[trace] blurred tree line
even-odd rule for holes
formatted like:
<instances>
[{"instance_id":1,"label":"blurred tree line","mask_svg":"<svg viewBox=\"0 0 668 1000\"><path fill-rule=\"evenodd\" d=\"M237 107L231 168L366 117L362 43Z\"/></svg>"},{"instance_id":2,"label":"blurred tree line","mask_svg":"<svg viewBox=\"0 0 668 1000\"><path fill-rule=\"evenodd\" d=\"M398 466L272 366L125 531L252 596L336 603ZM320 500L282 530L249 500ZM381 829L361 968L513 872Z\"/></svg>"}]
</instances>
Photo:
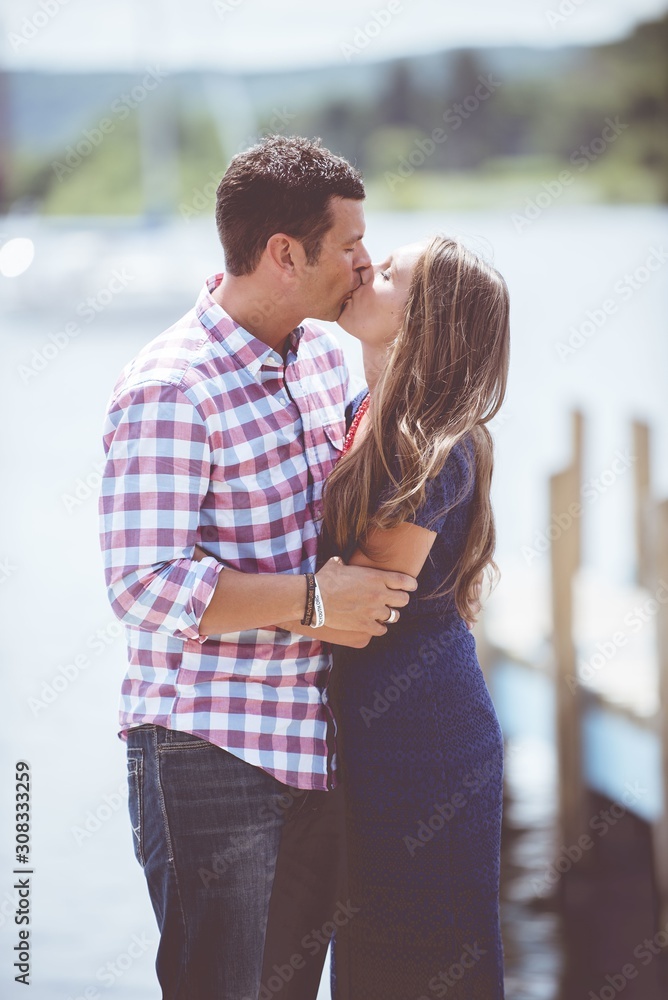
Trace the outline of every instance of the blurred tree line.
<instances>
[{"instance_id":1,"label":"blurred tree line","mask_svg":"<svg viewBox=\"0 0 668 1000\"><path fill-rule=\"evenodd\" d=\"M625 41L599 47L568 50L567 57L546 51L543 71L513 76L509 65L490 72L484 50L444 53L442 78L421 79L412 60L391 65L383 98L375 102L333 100L317 114L304 114L303 127L307 134L323 134L333 145L360 166L378 194L378 179L384 179L385 201L420 205L420 185L429 192L430 203L439 190L434 174L441 173L441 184L455 176L463 183L473 174L497 182L496 193L517 194L514 182L523 177L523 188L567 169L589 181L578 197L584 200L668 202L668 16L657 22L642 25ZM492 94L476 103L475 93L485 93L480 81L491 77ZM434 133L440 128L447 134L445 139ZM616 124L615 130L605 126L608 120Z\"/></svg>"},{"instance_id":2,"label":"blurred tree line","mask_svg":"<svg viewBox=\"0 0 668 1000\"><path fill-rule=\"evenodd\" d=\"M668 202L668 16L640 26L624 41L596 47L546 50L496 49L462 50L371 65L342 66L334 78L332 69L304 71L282 89L280 76L253 82L253 112L255 135L270 131L321 136L326 144L355 162L364 172L371 207L393 208L517 206L566 169L578 180L565 191L565 201ZM86 109L87 129L75 131L46 153L19 142L5 144L0 176L2 206L56 213L147 214L149 206L189 218L211 208L216 181L239 146L239 133L227 128L234 102L201 100L206 87L193 73L173 77L164 84L160 102L150 97L138 111L115 121L97 145L94 141L106 104ZM0 109L7 107L7 86L0 79ZM290 113L276 111L285 92ZM162 186L161 200L151 197L154 186ZM144 135L151 114L150 141ZM87 87L76 84L83 101Z\"/></svg>"}]
</instances>

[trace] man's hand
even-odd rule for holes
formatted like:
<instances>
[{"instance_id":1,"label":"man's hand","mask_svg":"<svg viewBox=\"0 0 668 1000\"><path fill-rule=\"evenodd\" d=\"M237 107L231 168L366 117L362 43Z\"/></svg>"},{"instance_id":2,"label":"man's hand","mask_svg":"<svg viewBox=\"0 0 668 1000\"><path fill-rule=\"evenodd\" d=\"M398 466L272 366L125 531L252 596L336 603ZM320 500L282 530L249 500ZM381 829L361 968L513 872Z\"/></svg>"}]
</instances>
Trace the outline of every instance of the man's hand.
<instances>
[{"instance_id":1,"label":"man's hand","mask_svg":"<svg viewBox=\"0 0 668 1000\"><path fill-rule=\"evenodd\" d=\"M277 625L320 640L360 648L366 645L371 636L385 634L388 628L382 623L390 617L390 610L404 607L408 603L409 593L417 588L417 579L404 573L357 566L346 566L339 557L333 557L316 574L326 614L326 623L323 628L315 629L298 624L297 613L303 617L306 595L304 578L291 574L261 575L245 574L229 569L220 574L216 592L201 621L201 632L212 635ZM199 561L208 555L201 547L195 546L193 558ZM394 622L398 620L399 611L395 611ZM220 607L215 607L220 595Z\"/></svg>"},{"instance_id":2,"label":"man's hand","mask_svg":"<svg viewBox=\"0 0 668 1000\"><path fill-rule=\"evenodd\" d=\"M332 557L316 575L325 610L326 625L333 629L365 633L369 635L384 635L388 628L382 623L388 619L391 608L402 608L408 603L410 593L417 588L417 580L413 577L403 573L356 566L346 566L339 557Z\"/></svg>"}]
</instances>

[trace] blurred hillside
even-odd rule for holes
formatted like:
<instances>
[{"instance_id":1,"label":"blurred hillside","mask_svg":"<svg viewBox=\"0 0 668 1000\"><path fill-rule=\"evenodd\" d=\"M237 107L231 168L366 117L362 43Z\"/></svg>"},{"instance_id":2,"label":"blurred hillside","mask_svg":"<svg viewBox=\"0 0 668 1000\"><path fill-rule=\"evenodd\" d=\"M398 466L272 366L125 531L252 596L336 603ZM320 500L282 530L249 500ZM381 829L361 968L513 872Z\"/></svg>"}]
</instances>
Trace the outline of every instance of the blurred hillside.
<instances>
[{"instance_id":1,"label":"blurred hillside","mask_svg":"<svg viewBox=\"0 0 668 1000\"><path fill-rule=\"evenodd\" d=\"M232 154L266 131L320 135L327 145L351 159L364 171L371 207L401 209L506 206L521 211L539 192L562 189L563 202L668 202L668 18L641 26L623 42L592 48L571 47L558 49L494 48L450 51L382 63L345 62L318 70L238 76L205 72L165 74L161 67L147 67L146 73L55 74L22 72L0 74L0 118L3 139L0 163L0 211L35 211L47 214L178 215L187 219L211 207L216 184Z\"/></svg>"}]
</instances>

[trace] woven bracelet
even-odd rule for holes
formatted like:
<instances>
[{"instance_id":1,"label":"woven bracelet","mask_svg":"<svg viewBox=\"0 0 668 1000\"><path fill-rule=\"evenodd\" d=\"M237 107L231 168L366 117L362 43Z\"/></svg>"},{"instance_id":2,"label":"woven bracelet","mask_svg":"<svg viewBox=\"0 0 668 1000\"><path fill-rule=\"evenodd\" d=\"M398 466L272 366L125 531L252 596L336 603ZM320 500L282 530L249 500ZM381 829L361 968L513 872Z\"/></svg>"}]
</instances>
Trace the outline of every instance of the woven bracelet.
<instances>
[{"instance_id":1,"label":"woven bracelet","mask_svg":"<svg viewBox=\"0 0 668 1000\"><path fill-rule=\"evenodd\" d=\"M316 628L324 626L325 622L325 613L324 606L317 579L315 578L314 611L314 620L311 627Z\"/></svg>"},{"instance_id":2,"label":"woven bracelet","mask_svg":"<svg viewBox=\"0 0 668 1000\"><path fill-rule=\"evenodd\" d=\"M313 619L316 589L315 576L313 573L306 573L307 591L304 617L300 623L305 626L310 626Z\"/></svg>"}]
</instances>

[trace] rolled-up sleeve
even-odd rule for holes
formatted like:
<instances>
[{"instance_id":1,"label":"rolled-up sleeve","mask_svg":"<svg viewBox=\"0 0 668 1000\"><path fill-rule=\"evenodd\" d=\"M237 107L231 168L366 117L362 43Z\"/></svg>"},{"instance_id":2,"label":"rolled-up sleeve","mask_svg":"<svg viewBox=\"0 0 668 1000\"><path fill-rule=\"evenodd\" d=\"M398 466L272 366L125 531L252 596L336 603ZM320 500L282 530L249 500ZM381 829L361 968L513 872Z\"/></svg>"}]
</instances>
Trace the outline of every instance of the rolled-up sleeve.
<instances>
[{"instance_id":1,"label":"rolled-up sleeve","mask_svg":"<svg viewBox=\"0 0 668 1000\"><path fill-rule=\"evenodd\" d=\"M204 643L208 636L200 634L199 623L211 599L223 564L214 558L193 559L194 548L199 539L200 509L210 487L211 452L207 428L196 405L180 387L169 383L149 382L125 389L109 406L103 436L106 459L99 500L100 534L108 596L116 618L129 626Z\"/></svg>"}]
</instances>

